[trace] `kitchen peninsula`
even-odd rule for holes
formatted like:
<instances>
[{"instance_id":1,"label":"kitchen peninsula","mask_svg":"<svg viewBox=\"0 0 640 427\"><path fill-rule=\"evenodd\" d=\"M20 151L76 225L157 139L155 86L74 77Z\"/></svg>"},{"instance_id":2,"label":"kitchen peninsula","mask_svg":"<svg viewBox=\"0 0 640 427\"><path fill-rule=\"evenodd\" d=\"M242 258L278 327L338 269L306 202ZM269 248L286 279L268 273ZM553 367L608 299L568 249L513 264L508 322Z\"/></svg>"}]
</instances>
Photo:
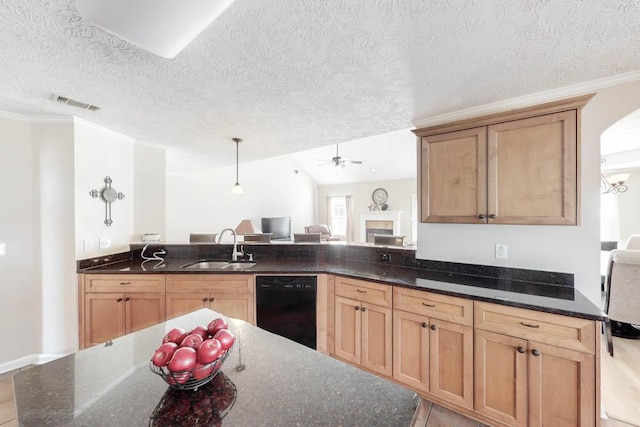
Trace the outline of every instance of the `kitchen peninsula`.
<instances>
[{"instance_id":1,"label":"kitchen peninsula","mask_svg":"<svg viewBox=\"0 0 640 427\"><path fill-rule=\"evenodd\" d=\"M149 370L149 360L166 332L174 327L192 328L199 324L206 324L219 315L211 310L204 309L113 340L106 345L97 346L15 374L14 383L19 425L129 426L166 425L166 420L172 420L171 425L284 426L304 425L309 426L343 425L358 426L410 426L414 411L413 393L402 387L241 321L230 319L230 327L239 339L210 388L205 386L194 392L173 390L159 377ZM245 369L236 368L241 363Z\"/></svg>"}]
</instances>

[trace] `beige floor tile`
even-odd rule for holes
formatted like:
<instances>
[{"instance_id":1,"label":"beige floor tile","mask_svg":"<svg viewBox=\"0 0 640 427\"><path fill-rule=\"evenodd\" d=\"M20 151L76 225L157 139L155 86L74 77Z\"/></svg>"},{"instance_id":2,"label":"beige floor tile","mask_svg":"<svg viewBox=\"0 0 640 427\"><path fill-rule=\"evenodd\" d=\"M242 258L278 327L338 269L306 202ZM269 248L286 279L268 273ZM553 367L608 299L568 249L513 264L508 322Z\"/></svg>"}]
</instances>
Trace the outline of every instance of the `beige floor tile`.
<instances>
[{"instance_id":1,"label":"beige floor tile","mask_svg":"<svg viewBox=\"0 0 640 427\"><path fill-rule=\"evenodd\" d=\"M606 340L603 340L601 367L602 367L601 376L601 397L604 408L609 418L624 422L633 426L640 426L640 387L640 369L637 364L640 359L640 340L633 340L614 337L614 357L610 356L606 348Z\"/></svg>"},{"instance_id":2,"label":"beige floor tile","mask_svg":"<svg viewBox=\"0 0 640 427\"><path fill-rule=\"evenodd\" d=\"M0 404L0 425L16 418L16 414L15 407L13 400L11 401Z\"/></svg>"},{"instance_id":3,"label":"beige floor tile","mask_svg":"<svg viewBox=\"0 0 640 427\"><path fill-rule=\"evenodd\" d=\"M5 402L13 400L14 397L12 381L10 380L6 380L4 381L0 381L0 403L5 403Z\"/></svg>"},{"instance_id":4,"label":"beige floor tile","mask_svg":"<svg viewBox=\"0 0 640 427\"><path fill-rule=\"evenodd\" d=\"M464 416L435 404L432 404L426 427L478 427L479 423Z\"/></svg>"},{"instance_id":5,"label":"beige floor tile","mask_svg":"<svg viewBox=\"0 0 640 427\"><path fill-rule=\"evenodd\" d=\"M0 427L18 427L18 424L16 419L14 419L2 424L0 424Z\"/></svg>"},{"instance_id":6,"label":"beige floor tile","mask_svg":"<svg viewBox=\"0 0 640 427\"><path fill-rule=\"evenodd\" d=\"M611 418L610 418L606 420L604 418L601 422L601 427L633 427L633 425Z\"/></svg>"}]
</instances>

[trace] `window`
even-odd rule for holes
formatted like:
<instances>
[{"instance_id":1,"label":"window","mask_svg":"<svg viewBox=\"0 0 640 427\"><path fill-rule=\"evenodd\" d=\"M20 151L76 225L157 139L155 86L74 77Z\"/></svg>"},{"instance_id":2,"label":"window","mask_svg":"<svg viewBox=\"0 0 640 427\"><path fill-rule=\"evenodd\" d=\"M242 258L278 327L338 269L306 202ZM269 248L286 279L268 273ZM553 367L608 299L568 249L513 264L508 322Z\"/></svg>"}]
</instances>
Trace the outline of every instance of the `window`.
<instances>
[{"instance_id":1,"label":"window","mask_svg":"<svg viewBox=\"0 0 640 427\"><path fill-rule=\"evenodd\" d=\"M328 210L328 220L333 236L346 236L347 232L347 224L348 218L347 211L346 196L339 196L337 197L329 197Z\"/></svg>"}]
</instances>

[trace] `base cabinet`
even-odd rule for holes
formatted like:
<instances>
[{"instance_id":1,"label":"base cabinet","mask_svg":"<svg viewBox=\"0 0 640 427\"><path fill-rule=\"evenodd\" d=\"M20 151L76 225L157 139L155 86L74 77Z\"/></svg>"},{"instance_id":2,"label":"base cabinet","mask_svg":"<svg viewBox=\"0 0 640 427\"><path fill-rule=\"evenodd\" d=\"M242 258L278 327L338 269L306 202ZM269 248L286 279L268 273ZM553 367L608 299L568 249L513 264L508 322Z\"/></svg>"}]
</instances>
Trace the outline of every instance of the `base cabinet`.
<instances>
[{"instance_id":1,"label":"base cabinet","mask_svg":"<svg viewBox=\"0 0 640 427\"><path fill-rule=\"evenodd\" d=\"M171 318L186 314L199 309L208 308L226 316L239 319L255 324L254 276L250 275L193 274L185 275L175 275L167 275L167 291L166 296L167 318Z\"/></svg>"}]
</instances>

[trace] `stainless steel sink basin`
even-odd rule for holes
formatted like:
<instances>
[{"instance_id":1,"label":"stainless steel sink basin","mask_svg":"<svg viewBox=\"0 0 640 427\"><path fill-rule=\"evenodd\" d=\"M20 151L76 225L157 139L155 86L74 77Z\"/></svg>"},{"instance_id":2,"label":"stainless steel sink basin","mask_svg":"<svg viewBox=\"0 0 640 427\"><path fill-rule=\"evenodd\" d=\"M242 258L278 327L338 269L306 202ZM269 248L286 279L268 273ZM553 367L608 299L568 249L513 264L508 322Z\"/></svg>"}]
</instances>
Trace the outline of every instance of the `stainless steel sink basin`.
<instances>
[{"instance_id":1,"label":"stainless steel sink basin","mask_svg":"<svg viewBox=\"0 0 640 427\"><path fill-rule=\"evenodd\" d=\"M183 269L191 269L214 270L240 270L249 269L257 264L254 262L230 262L226 261L206 260L202 260L180 266Z\"/></svg>"}]
</instances>

